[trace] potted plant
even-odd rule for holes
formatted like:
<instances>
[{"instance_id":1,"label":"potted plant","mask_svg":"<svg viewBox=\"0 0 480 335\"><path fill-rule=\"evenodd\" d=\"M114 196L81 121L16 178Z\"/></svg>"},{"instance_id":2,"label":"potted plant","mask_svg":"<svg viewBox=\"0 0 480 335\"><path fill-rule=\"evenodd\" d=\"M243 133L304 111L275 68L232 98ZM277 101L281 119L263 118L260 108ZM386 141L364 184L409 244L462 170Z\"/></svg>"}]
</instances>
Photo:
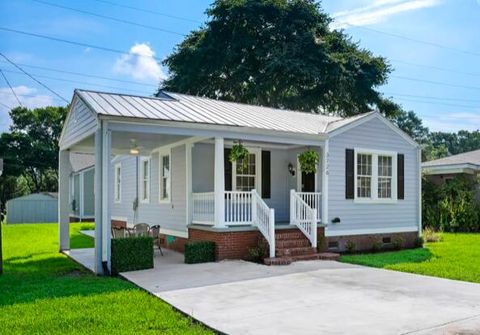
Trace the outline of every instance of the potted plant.
<instances>
[{"instance_id":1,"label":"potted plant","mask_svg":"<svg viewBox=\"0 0 480 335\"><path fill-rule=\"evenodd\" d=\"M311 174L311 173L315 174L317 171L317 167L320 159L319 154L317 151L310 149L301 153L298 158L299 159L300 167L301 171L307 174Z\"/></svg>"},{"instance_id":2,"label":"potted plant","mask_svg":"<svg viewBox=\"0 0 480 335\"><path fill-rule=\"evenodd\" d=\"M230 152L229 159L230 162L241 162L242 166L242 169L246 169L248 161L247 160L249 152L248 152L247 148L244 147L241 141L237 141L239 142L234 143Z\"/></svg>"}]
</instances>

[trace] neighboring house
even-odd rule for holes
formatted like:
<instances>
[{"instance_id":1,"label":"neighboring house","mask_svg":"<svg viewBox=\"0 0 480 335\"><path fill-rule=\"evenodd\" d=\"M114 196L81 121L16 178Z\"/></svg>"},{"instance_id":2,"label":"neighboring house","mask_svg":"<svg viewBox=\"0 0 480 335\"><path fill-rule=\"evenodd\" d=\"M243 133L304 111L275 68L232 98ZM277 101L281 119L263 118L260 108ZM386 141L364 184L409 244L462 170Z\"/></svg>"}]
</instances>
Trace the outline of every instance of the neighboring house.
<instances>
[{"instance_id":1,"label":"neighboring house","mask_svg":"<svg viewBox=\"0 0 480 335\"><path fill-rule=\"evenodd\" d=\"M477 181L480 174L480 150L476 150L434 160L422 163L422 170L429 180L438 185L440 185L455 178L455 176L461 175L473 181ZM477 195L477 199L480 200L480 188L478 188Z\"/></svg>"},{"instance_id":2,"label":"neighboring house","mask_svg":"<svg viewBox=\"0 0 480 335\"><path fill-rule=\"evenodd\" d=\"M52 223L58 221L58 197L56 193L43 192L45 193L36 193L8 200L6 204L7 213L6 224L21 223Z\"/></svg>"},{"instance_id":3,"label":"neighboring house","mask_svg":"<svg viewBox=\"0 0 480 335\"><path fill-rule=\"evenodd\" d=\"M71 165L69 157L73 152L92 153L95 157L95 174L96 270L101 273L110 260L110 228L113 221L122 221L129 225L142 222L161 225L170 247L181 251L187 240L211 240L217 243L217 259L246 258L250 247L256 246L261 236L267 241L271 257L302 259L315 259L314 248L318 244L329 250L342 251L353 242L358 250L371 248L374 242L390 243L401 236L406 247L413 245L421 226L420 148L413 140L381 115L373 112L346 119L221 101L174 93L165 92L159 97L146 97L76 90L60 140L59 188L60 192L60 249L69 249L68 225L70 210L69 204ZM316 174L308 175L299 171L298 154L308 149L317 150L321 158ZM239 139L249 149L248 171L243 171L228 160L229 150Z\"/></svg>"},{"instance_id":4,"label":"neighboring house","mask_svg":"<svg viewBox=\"0 0 480 335\"><path fill-rule=\"evenodd\" d=\"M70 160L72 168L72 172L70 178L70 222L87 222L94 221L95 212L94 211L94 170L95 156L88 153L70 153Z\"/></svg>"}]
</instances>

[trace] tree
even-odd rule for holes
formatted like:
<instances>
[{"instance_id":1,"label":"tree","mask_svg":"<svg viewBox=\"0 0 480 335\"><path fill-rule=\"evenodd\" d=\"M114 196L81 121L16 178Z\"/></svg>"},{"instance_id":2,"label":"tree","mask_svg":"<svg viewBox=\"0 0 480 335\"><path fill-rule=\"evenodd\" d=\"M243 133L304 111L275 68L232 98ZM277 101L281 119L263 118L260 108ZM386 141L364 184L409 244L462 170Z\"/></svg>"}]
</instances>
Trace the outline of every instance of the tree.
<instances>
[{"instance_id":1,"label":"tree","mask_svg":"<svg viewBox=\"0 0 480 335\"><path fill-rule=\"evenodd\" d=\"M237 102L320 113L329 113L345 116L354 115L368 111L382 103L382 95L375 89L386 82L390 67L384 58L373 56L371 52L361 48L342 32L329 30L331 19L314 0L218 0L207 10L210 20L201 29L191 32L176 49L163 63L169 68L170 77L164 81L162 89Z\"/></svg>"},{"instance_id":2,"label":"tree","mask_svg":"<svg viewBox=\"0 0 480 335\"><path fill-rule=\"evenodd\" d=\"M428 141L429 129L423 125L422 120L412 111L407 111L401 110L396 116L393 122L401 129L411 137L419 144L424 144Z\"/></svg>"},{"instance_id":3,"label":"tree","mask_svg":"<svg viewBox=\"0 0 480 335\"><path fill-rule=\"evenodd\" d=\"M13 124L10 128L10 132L5 132L0 135L0 157L4 157L5 167L4 175L10 177L18 177L22 176L26 181L30 192L51 191L57 191L58 147L58 142L63 125L67 112L67 107L51 107L39 108L31 110L23 107L16 107L10 111L10 116Z\"/></svg>"}]
</instances>

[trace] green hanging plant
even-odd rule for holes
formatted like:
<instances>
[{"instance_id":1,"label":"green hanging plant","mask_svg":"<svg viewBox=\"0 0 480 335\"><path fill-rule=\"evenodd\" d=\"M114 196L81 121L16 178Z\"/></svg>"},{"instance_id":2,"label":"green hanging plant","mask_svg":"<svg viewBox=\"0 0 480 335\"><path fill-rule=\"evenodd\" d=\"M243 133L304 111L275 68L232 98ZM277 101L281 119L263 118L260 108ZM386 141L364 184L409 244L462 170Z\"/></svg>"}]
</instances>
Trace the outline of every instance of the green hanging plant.
<instances>
[{"instance_id":1,"label":"green hanging plant","mask_svg":"<svg viewBox=\"0 0 480 335\"><path fill-rule=\"evenodd\" d=\"M315 174L317 172L317 168L320 158L319 153L316 151L310 149L301 153L298 158L299 159L300 167L301 171L307 174L311 174L311 173Z\"/></svg>"},{"instance_id":2,"label":"green hanging plant","mask_svg":"<svg viewBox=\"0 0 480 335\"><path fill-rule=\"evenodd\" d=\"M244 171L247 168L248 164L247 157L248 159L249 151L243 145L240 140L238 142L233 145L229 156L229 161L233 163L233 162L237 162L237 165L240 161L242 165L243 166L241 166Z\"/></svg>"}]
</instances>

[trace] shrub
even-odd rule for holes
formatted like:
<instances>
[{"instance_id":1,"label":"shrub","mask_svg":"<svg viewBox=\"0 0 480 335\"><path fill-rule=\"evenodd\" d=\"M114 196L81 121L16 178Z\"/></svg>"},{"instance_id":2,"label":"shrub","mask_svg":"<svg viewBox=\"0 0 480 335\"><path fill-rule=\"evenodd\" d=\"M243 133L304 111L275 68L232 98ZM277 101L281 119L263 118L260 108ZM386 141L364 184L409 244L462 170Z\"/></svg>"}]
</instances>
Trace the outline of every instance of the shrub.
<instances>
[{"instance_id":1,"label":"shrub","mask_svg":"<svg viewBox=\"0 0 480 335\"><path fill-rule=\"evenodd\" d=\"M117 274L121 272L139 270L153 268L153 257L154 259L153 240L151 237L133 237L129 238L111 239L111 262L112 274Z\"/></svg>"},{"instance_id":2,"label":"shrub","mask_svg":"<svg viewBox=\"0 0 480 335\"><path fill-rule=\"evenodd\" d=\"M379 241L375 241L372 245L372 251L374 252L378 252L382 250L383 246L382 242Z\"/></svg>"},{"instance_id":3,"label":"shrub","mask_svg":"<svg viewBox=\"0 0 480 335\"><path fill-rule=\"evenodd\" d=\"M354 253L356 249L356 245L353 241L349 240L346 243L345 248L346 246L346 252L349 253Z\"/></svg>"},{"instance_id":4,"label":"shrub","mask_svg":"<svg viewBox=\"0 0 480 335\"><path fill-rule=\"evenodd\" d=\"M423 229L423 238L425 242L431 242L429 243L441 241L441 235L433 229L429 227L425 227L427 228Z\"/></svg>"},{"instance_id":5,"label":"shrub","mask_svg":"<svg viewBox=\"0 0 480 335\"><path fill-rule=\"evenodd\" d=\"M392 243L392 245L395 250L399 250L403 247L404 243L404 241L402 237L395 237Z\"/></svg>"},{"instance_id":6,"label":"shrub","mask_svg":"<svg viewBox=\"0 0 480 335\"><path fill-rule=\"evenodd\" d=\"M248 257L250 261L257 263L263 263L263 261L266 257L267 256L268 246L265 240L263 239L259 239L257 245L257 246L249 248L248 251Z\"/></svg>"},{"instance_id":7,"label":"shrub","mask_svg":"<svg viewBox=\"0 0 480 335\"><path fill-rule=\"evenodd\" d=\"M416 248L422 248L424 243L424 240L422 236L417 236L414 243Z\"/></svg>"},{"instance_id":8,"label":"shrub","mask_svg":"<svg viewBox=\"0 0 480 335\"><path fill-rule=\"evenodd\" d=\"M210 262L215 262L215 242L209 241L192 241L185 244L185 263L190 264Z\"/></svg>"}]
</instances>

